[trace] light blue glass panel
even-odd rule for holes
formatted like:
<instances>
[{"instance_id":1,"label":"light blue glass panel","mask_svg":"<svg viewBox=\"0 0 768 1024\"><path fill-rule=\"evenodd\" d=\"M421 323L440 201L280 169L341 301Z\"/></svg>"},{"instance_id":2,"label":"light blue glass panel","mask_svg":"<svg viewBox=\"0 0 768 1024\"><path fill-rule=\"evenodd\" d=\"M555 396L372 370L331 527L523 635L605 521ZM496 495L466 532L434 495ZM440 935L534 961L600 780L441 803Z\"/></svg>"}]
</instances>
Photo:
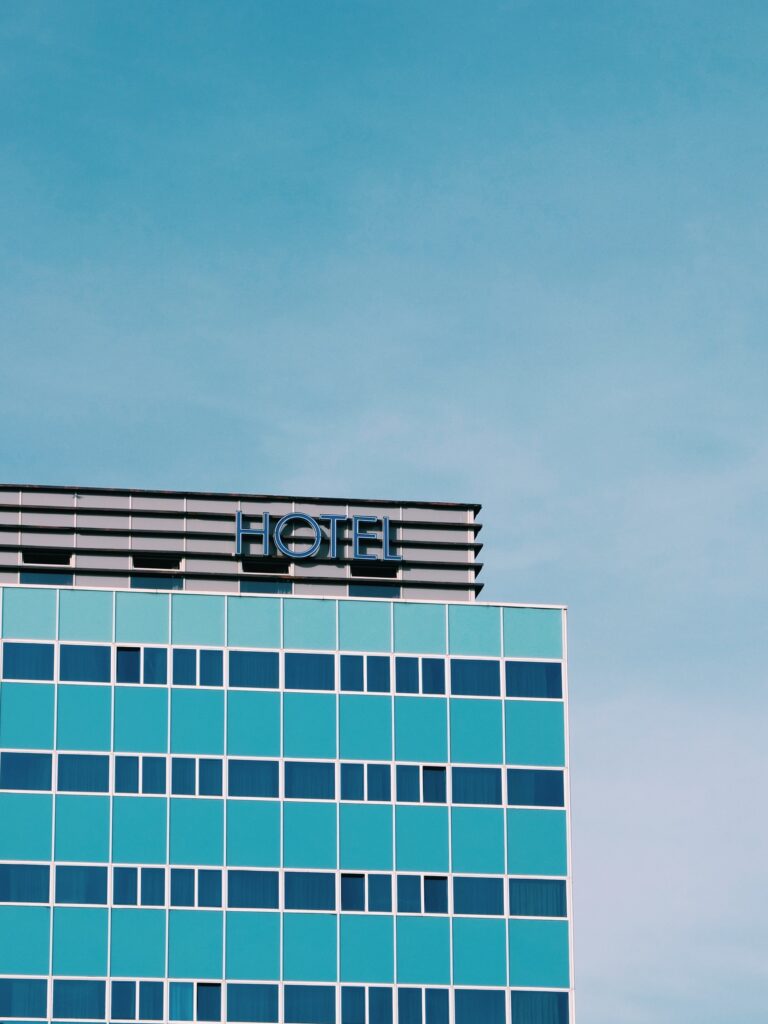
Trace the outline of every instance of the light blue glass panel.
<instances>
[{"instance_id":1,"label":"light blue glass panel","mask_svg":"<svg viewBox=\"0 0 768 1024\"><path fill-rule=\"evenodd\" d=\"M260 756L277 757L281 754L280 732L280 693L230 690L228 694L227 707L227 752L231 755Z\"/></svg>"},{"instance_id":2,"label":"light blue glass panel","mask_svg":"<svg viewBox=\"0 0 768 1024\"><path fill-rule=\"evenodd\" d=\"M398 761L444 762L448 759L447 742L447 711L445 698L433 697L407 697L397 696L395 700L395 753Z\"/></svg>"},{"instance_id":3,"label":"light blue glass panel","mask_svg":"<svg viewBox=\"0 0 768 1024\"><path fill-rule=\"evenodd\" d=\"M56 797L55 856L57 860L76 862L107 862L109 858L109 796L96 796L60 795Z\"/></svg>"},{"instance_id":4,"label":"light blue glass panel","mask_svg":"<svg viewBox=\"0 0 768 1024\"><path fill-rule=\"evenodd\" d=\"M339 601L339 646L341 650L372 652L389 652L391 648L391 603L379 601L348 601Z\"/></svg>"},{"instance_id":5,"label":"light blue glass panel","mask_svg":"<svg viewBox=\"0 0 768 1024\"><path fill-rule=\"evenodd\" d=\"M342 914L341 918L340 953L342 982L391 984L394 980L394 958L393 917L384 915Z\"/></svg>"},{"instance_id":6,"label":"light blue glass panel","mask_svg":"<svg viewBox=\"0 0 768 1024\"><path fill-rule=\"evenodd\" d=\"M169 934L168 951L170 976L180 978L218 979L222 977L223 931L223 916L221 911L183 910L171 910L169 914Z\"/></svg>"},{"instance_id":7,"label":"light blue glass panel","mask_svg":"<svg viewBox=\"0 0 768 1024\"><path fill-rule=\"evenodd\" d=\"M322 599L295 599L287 598L283 600L284 616L284 644L286 648L318 650L333 650L336 646L336 601Z\"/></svg>"},{"instance_id":8,"label":"light blue glass panel","mask_svg":"<svg viewBox=\"0 0 768 1024\"><path fill-rule=\"evenodd\" d=\"M448 917L408 917L398 916L397 921L397 980L399 984L442 985L450 983L450 923Z\"/></svg>"},{"instance_id":9,"label":"light blue glass panel","mask_svg":"<svg viewBox=\"0 0 768 1024\"><path fill-rule=\"evenodd\" d=\"M462 873L502 874L504 870L504 813L502 808L478 807L452 807L451 812L452 834L452 871Z\"/></svg>"},{"instance_id":10,"label":"light blue glass panel","mask_svg":"<svg viewBox=\"0 0 768 1024\"><path fill-rule=\"evenodd\" d=\"M137 864L161 864L166 862L166 830L167 802L164 798L123 796L113 798L113 860L118 863Z\"/></svg>"},{"instance_id":11,"label":"light blue glass panel","mask_svg":"<svg viewBox=\"0 0 768 1024\"><path fill-rule=\"evenodd\" d=\"M50 860L52 847L52 798L51 794L27 793L0 793L0 860Z\"/></svg>"},{"instance_id":12,"label":"light blue glass panel","mask_svg":"<svg viewBox=\"0 0 768 1024\"><path fill-rule=\"evenodd\" d=\"M286 867L329 868L336 868L336 804L305 802L307 803L287 802L283 805L284 823L284 863Z\"/></svg>"},{"instance_id":13,"label":"light blue glass panel","mask_svg":"<svg viewBox=\"0 0 768 1024\"><path fill-rule=\"evenodd\" d=\"M49 750L53 748L54 703L54 685L5 682L0 687L0 747L15 749L40 749Z\"/></svg>"},{"instance_id":14,"label":"light blue glass panel","mask_svg":"<svg viewBox=\"0 0 768 1024\"><path fill-rule=\"evenodd\" d=\"M68 684L59 684L58 691L57 722L57 746L59 750L109 751L111 747L111 686Z\"/></svg>"},{"instance_id":15,"label":"light blue glass panel","mask_svg":"<svg viewBox=\"0 0 768 1024\"><path fill-rule=\"evenodd\" d=\"M276 913L259 913L230 911L226 915L226 977L231 980L271 980L279 978L280 964L280 915Z\"/></svg>"},{"instance_id":16,"label":"light blue glass panel","mask_svg":"<svg viewBox=\"0 0 768 1024\"><path fill-rule=\"evenodd\" d=\"M275 598L233 596L227 598L227 619L228 645L236 647L269 648L277 648L281 647L280 626L280 600Z\"/></svg>"},{"instance_id":17,"label":"light blue glass panel","mask_svg":"<svg viewBox=\"0 0 768 1024\"><path fill-rule=\"evenodd\" d=\"M53 940L53 974L75 976L81 975L102 976L107 973L107 951L108 913L105 908L57 907L54 911Z\"/></svg>"},{"instance_id":18,"label":"light blue glass panel","mask_svg":"<svg viewBox=\"0 0 768 1024\"><path fill-rule=\"evenodd\" d=\"M317 981L335 981L337 976L336 953L336 916L331 914L285 913L283 917L283 975L286 980Z\"/></svg>"},{"instance_id":19,"label":"light blue glass panel","mask_svg":"<svg viewBox=\"0 0 768 1024\"><path fill-rule=\"evenodd\" d=\"M311 758L335 758L337 749L336 736L336 696L331 694L285 693L283 699L283 711L284 753L286 757Z\"/></svg>"},{"instance_id":20,"label":"light blue glass panel","mask_svg":"<svg viewBox=\"0 0 768 1024\"><path fill-rule=\"evenodd\" d=\"M165 687L155 689L133 686L118 687L115 690L114 747L115 751L161 753L167 751L168 741L168 696Z\"/></svg>"},{"instance_id":21,"label":"light blue glass panel","mask_svg":"<svg viewBox=\"0 0 768 1024\"><path fill-rule=\"evenodd\" d=\"M140 593L127 593L117 592L115 596L116 608L115 638L118 643L168 644L169 640L169 596L164 594Z\"/></svg>"},{"instance_id":22,"label":"light blue glass panel","mask_svg":"<svg viewBox=\"0 0 768 1024\"><path fill-rule=\"evenodd\" d=\"M276 867L280 865L280 805L278 801L228 800L227 805L227 862L228 866L263 867Z\"/></svg>"},{"instance_id":23,"label":"light blue glass panel","mask_svg":"<svg viewBox=\"0 0 768 1024\"><path fill-rule=\"evenodd\" d=\"M171 749L172 753L203 754L222 754L224 750L224 695L222 691L204 689L181 688L172 690L171 699Z\"/></svg>"},{"instance_id":24,"label":"light blue glass panel","mask_svg":"<svg viewBox=\"0 0 768 1024\"><path fill-rule=\"evenodd\" d=\"M224 646L224 598L210 595L175 594L171 596L172 606L172 643L186 645L213 646Z\"/></svg>"},{"instance_id":25,"label":"light blue glass panel","mask_svg":"<svg viewBox=\"0 0 768 1024\"><path fill-rule=\"evenodd\" d=\"M397 869L403 871L427 871L444 872L448 870L448 820L446 807L397 805L396 810L396 843Z\"/></svg>"},{"instance_id":26,"label":"light blue glass panel","mask_svg":"<svg viewBox=\"0 0 768 1024\"><path fill-rule=\"evenodd\" d=\"M566 811L526 809L507 810L507 843L508 873L523 875L565 875L567 871Z\"/></svg>"},{"instance_id":27,"label":"light blue glass panel","mask_svg":"<svg viewBox=\"0 0 768 1024\"><path fill-rule=\"evenodd\" d=\"M119 908L111 911L111 949L110 972L111 976L132 978L139 977L156 978L165 976L165 956L166 916L164 910L156 909Z\"/></svg>"},{"instance_id":28,"label":"light blue glass panel","mask_svg":"<svg viewBox=\"0 0 768 1024\"><path fill-rule=\"evenodd\" d=\"M564 705L558 701L506 701L506 760L508 764L550 766L564 766L565 760Z\"/></svg>"},{"instance_id":29,"label":"light blue glass panel","mask_svg":"<svg viewBox=\"0 0 768 1024\"><path fill-rule=\"evenodd\" d=\"M503 608L504 637L504 653L506 657L525 658L544 658L557 659L562 658L562 612L558 609L516 608Z\"/></svg>"},{"instance_id":30,"label":"light blue glass panel","mask_svg":"<svg viewBox=\"0 0 768 1024\"><path fill-rule=\"evenodd\" d=\"M449 649L451 654L499 656L501 652L501 623L500 608L480 605L462 604L448 606L449 624Z\"/></svg>"},{"instance_id":31,"label":"light blue glass panel","mask_svg":"<svg viewBox=\"0 0 768 1024\"><path fill-rule=\"evenodd\" d=\"M502 704L501 700L462 698L452 698L450 702L451 732L451 761L457 763L499 764L503 762Z\"/></svg>"},{"instance_id":32,"label":"light blue glass panel","mask_svg":"<svg viewBox=\"0 0 768 1024\"><path fill-rule=\"evenodd\" d=\"M347 759L392 760L392 706L390 697L361 694L342 694L339 698L340 740L340 757Z\"/></svg>"},{"instance_id":33,"label":"light blue glass panel","mask_svg":"<svg viewBox=\"0 0 768 1024\"><path fill-rule=\"evenodd\" d=\"M509 920L510 961L509 984L522 987L567 988L569 983L568 921Z\"/></svg>"},{"instance_id":34,"label":"light blue glass panel","mask_svg":"<svg viewBox=\"0 0 768 1024\"><path fill-rule=\"evenodd\" d=\"M341 803L340 808L340 865L342 869L384 871L392 870L392 807L388 805Z\"/></svg>"},{"instance_id":35,"label":"light blue glass panel","mask_svg":"<svg viewBox=\"0 0 768 1024\"><path fill-rule=\"evenodd\" d=\"M445 604L423 604L402 602L393 604L394 624L394 648L397 653L408 653L441 654L446 653Z\"/></svg>"},{"instance_id":36,"label":"light blue glass panel","mask_svg":"<svg viewBox=\"0 0 768 1024\"><path fill-rule=\"evenodd\" d=\"M175 798L171 800L170 817L170 863L193 865L219 865L223 863L223 800L195 798Z\"/></svg>"},{"instance_id":37,"label":"light blue glass panel","mask_svg":"<svg viewBox=\"0 0 768 1024\"><path fill-rule=\"evenodd\" d=\"M56 591L52 589L4 588L2 610L3 636L7 638L36 639L55 639L56 621Z\"/></svg>"},{"instance_id":38,"label":"light blue glass panel","mask_svg":"<svg viewBox=\"0 0 768 1024\"><path fill-rule=\"evenodd\" d=\"M97 590L66 589L59 592L59 639L71 641L98 641L111 642L113 633L113 593L109 591Z\"/></svg>"},{"instance_id":39,"label":"light blue glass panel","mask_svg":"<svg viewBox=\"0 0 768 1024\"><path fill-rule=\"evenodd\" d=\"M50 910L46 907L38 907L0 906L0 960L3 974L10 975L16 974L23 975L39 974L47 975L49 970Z\"/></svg>"},{"instance_id":40,"label":"light blue glass panel","mask_svg":"<svg viewBox=\"0 0 768 1024\"><path fill-rule=\"evenodd\" d=\"M453 918L453 946L454 984L470 986L480 985L485 986L504 985L506 976L506 939L504 921L472 918Z\"/></svg>"}]
</instances>

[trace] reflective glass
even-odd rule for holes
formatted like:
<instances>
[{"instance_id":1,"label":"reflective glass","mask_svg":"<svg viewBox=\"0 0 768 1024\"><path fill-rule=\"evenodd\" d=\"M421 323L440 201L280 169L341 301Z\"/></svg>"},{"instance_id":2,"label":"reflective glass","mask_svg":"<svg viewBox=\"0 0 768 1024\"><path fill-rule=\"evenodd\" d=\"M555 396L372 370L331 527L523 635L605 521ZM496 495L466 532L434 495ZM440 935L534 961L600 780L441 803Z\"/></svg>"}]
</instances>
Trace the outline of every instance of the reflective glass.
<instances>
[{"instance_id":1,"label":"reflective glass","mask_svg":"<svg viewBox=\"0 0 768 1024\"><path fill-rule=\"evenodd\" d=\"M6 751L0 754L0 789L9 790L49 791L51 787L52 769L52 758L50 754L15 753Z\"/></svg>"},{"instance_id":2,"label":"reflective glass","mask_svg":"<svg viewBox=\"0 0 768 1024\"><path fill-rule=\"evenodd\" d=\"M501 803L501 773L499 769L491 768L452 768L452 797L453 803L464 804L497 805Z\"/></svg>"},{"instance_id":3,"label":"reflective glass","mask_svg":"<svg viewBox=\"0 0 768 1024\"><path fill-rule=\"evenodd\" d=\"M124 648L118 647L116 653L116 677L118 683L138 684L140 681L140 648Z\"/></svg>"},{"instance_id":4,"label":"reflective glass","mask_svg":"<svg viewBox=\"0 0 768 1024\"><path fill-rule=\"evenodd\" d=\"M563 772L537 769L507 769L508 803L512 805L527 806L560 807L564 806L564 789Z\"/></svg>"},{"instance_id":5,"label":"reflective glass","mask_svg":"<svg viewBox=\"0 0 768 1024\"><path fill-rule=\"evenodd\" d=\"M363 691L364 687L364 660L362 655L341 655L340 660L340 689L343 691Z\"/></svg>"},{"instance_id":6,"label":"reflective glass","mask_svg":"<svg viewBox=\"0 0 768 1024\"><path fill-rule=\"evenodd\" d=\"M315 762L295 762L287 761L285 765L285 798L314 799L335 799L335 767L333 763Z\"/></svg>"},{"instance_id":7,"label":"reflective glass","mask_svg":"<svg viewBox=\"0 0 768 1024\"><path fill-rule=\"evenodd\" d=\"M228 796L259 797L277 797L279 785L279 767L277 761L254 761L230 759L228 763Z\"/></svg>"},{"instance_id":8,"label":"reflective glass","mask_svg":"<svg viewBox=\"0 0 768 1024\"><path fill-rule=\"evenodd\" d=\"M279 655L274 652L229 651L229 685L232 687L277 689L279 685Z\"/></svg>"},{"instance_id":9,"label":"reflective glass","mask_svg":"<svg viewBox=\"0 0 768 1024\"><path fill-rule=\"evenodd\" d=\"M455 695L484 696L500 696L500 662L491 660L451 659L451 693Z\"/></svg>"},{"instance_id":10,"label":"reflective glass","mask_svg":"<svg viewBox=\"0 0 768 1024\"><path fill-rule=\"evenodd\" d=\"M109 791L109 757L105 755L59 754L58 759L58 791L90 793L105 793Z\"/></svg>"},{"instance_id":11,"label":"reflective glass","mask_svg":"<svg viewBox=\"0 0 768 1024\"><path fill-rule=\"evenodd\" d=\"M277 871L240 870L230 869L228 873L228 906L232 908L255 909L277 909L279 896L279 876Z\"/></svg>"},{"instance_id":12,"label":"reflective glass","mask_svg":"<svg viewBox=\"0 0 768 1024\"><path fill-rule=\"evenodd\" d=\"M327 654L310 654L288 653L285 657L285 689L330 690L334 690L334 656Z\"/></svg>"}]
</instances>

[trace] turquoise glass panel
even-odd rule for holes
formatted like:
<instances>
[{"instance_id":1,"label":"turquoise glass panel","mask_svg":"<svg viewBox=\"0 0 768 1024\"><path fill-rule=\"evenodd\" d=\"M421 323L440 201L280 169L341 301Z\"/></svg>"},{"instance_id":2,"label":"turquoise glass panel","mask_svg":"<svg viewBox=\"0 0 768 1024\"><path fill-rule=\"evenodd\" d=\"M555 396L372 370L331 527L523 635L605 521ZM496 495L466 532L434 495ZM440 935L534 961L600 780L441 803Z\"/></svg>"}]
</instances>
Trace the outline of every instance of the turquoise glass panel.
<instances>
[{"instance_id":1,"label":"turquoise glass panel","mask_svg":"<svg viewBox=\"0 0 768 1024\"><path fill-rule=\"evenodd\" d=\"M48 750L53 749L54 699L54 685L6 682L0 686L0 747L14 749L35 749Z\"/></svg>"},{"instance_id":2,"label":"turquoise glass panel","mask_svg":"<svg viewBox=\"0 0 768 1024\"><path fill-rule=\"evenodd\" d=\"M563 766L565 761L564 705L560 702L544 701L519 701L506 701L506 760L508 764L550 766Z\"/></svg>"},{"instance_id":3,"label":"turquoise glass panel","mask_svg":"<svg viewBox=\"0 0 768 1024\"><path fill-rule=\"evenodd\" d=\"M335 981L337 976L336 953L336 916L332 914L285 913L283 917L283 975L286 980L317 981Z\"/></svg>"},{"instance_id":4,"label":"turquoise glass panel","mask_svg":"<svg viewBox=\"0 0 768 1024\"><path fill-rule=\"evenodd\" d=\"M522 875L565 875L567 871L566 811L521 808L507 810L507 843L508 873Z\"/></svg>"},{"instance_id":5,"label":"turquoise glass panel","mask_svg":"<svg viewBox=\"0 0 768 1024\"><path fill-rule=\"evenodd\" d=\"M286 802L283 809L284 819L284 863L286 867L329 868L336 868L336 804L313 802L302 803Z\"/></svg>"},{"instance_id":6,"label":"turquoise glass panel","mask_svg":"<svg viewBox=\"0 0 768 1024\"><path fill-rule=\"evenodd\" d=\"M166 919L165 910L159 909L118 908L111 911L111 949L110 972L112 976L128 978L144 977L151 978L163 977L165 973L165 953Z\"/></svg>"},{"instance_id":7,"label":"turquoise glass panel","mask_svg":"<svg viewBox=\"0 0 768 1024\"><path fill-rule=\"evenodd\" d=\"M227 621L228 645L236 647L269 648L277 648L281 647L280 624L280 600L276 598L237 596L227 597Z\"/></svg>"},{"instance_id":8,"label":"turquoise glass panel","mask_svg":"<svg viewBox=\"0 0 768 1024\"><path fill-rule=\"evenodd\" d=\"M55 640L56 622L56 591L52 589L12 588L4 588L2 612L3 634L5 638L38 639Z\"/></svg>"},{"instance_id":9,"label":"turquoise glass panel","mask_svg":"<svg viewBox=\"0 0 768 1024\"><path fill-rule=\"evenodd\" d=\"M429 871L444 872L448 870L448 813L446 807L415 806L397 805L396 810L396 845L397 869L403 871Z\"/></svg>"},{"instance_id":10,"label":"turquoise glass panel","mask_svg":"<svg viewBox=\"0 0 768 1024\"><path fill-rule=\"evenodd\" d=\"M69 641L111 642L113 633L113 593L109 591L95 590L68 589L59 591L59 639Z\"/></svg>"},{"instance_id":11,"label":"turquoise glass panel","mask_svg":"<svg viewBox=\"0 0 768 1024\"><path fill-rule=\"evenodd\" d=\"M465 604L448 606L449 638L449 649L451 654L464 655L499 656L501 652L501 616L499 607Z\"/></svg>"},{"instance_id":12,"label":"turquoise glass panel","mask_svg":"<svg viewBox=\"0 0 768 1024\"><path fill-rule=\"evenodd\" d=\"M504 641L504 655L508 657L558 659L562 658L562 612L558 609L516 608L503 608Z\"/></svg>"},{"instance_id":13,"label":"turquoise glass panel","mask_svg":"<svg viewBox=\"0 0 768 1024\"><path fill-rule=\"evenodd\" d=\"M232 866L257 867L278 867L280 863L280 803L276 801L231 800L227 801L227 865Z\"/></svg>"},{"instance_id":14,"label":"turquoise glass panel","mask_svg":"<svg viewBox=\"0 0 768 1024\"><path fill-rule=\"evenodd\" d=\"M342 869L384 871L392 870L392 807L388 805L341 803L340 808L340 865Z\"/></svg>"},{"instance_id":15,"label":"turquoise glass panel","mask_svg":"<svg viewBox=\"0 0 768 1024\"><path fill-rule=\"evenodd\" d=\"M227 702L227 752L232 755L277 757L281 754L280 731L280 694L269 692L254 692L229 690Z\"/></svg>"},{"instance_id":16,"label":"turquoise glass panel","mask_svg":"<svg viewBox=\"0 0 768 1024\"><path fill-rule=\"evenodd\" d=\"M394 962L393 917L384 915L342 914L340 918L340 946L341 982L392 984L394 980Z\"/></svg>"},{"instance_id":17,"label":"turquoise glass panel","mask_svg":"<svg viewBox=\"0 0 768 1024\"><path fill-rule=\"evenodd\" d=\"M106 751L111 750L111 706L112 688L108 686L68 684L59 684L58 691L57 724L57 746L59 750Z\"/></svg>"},{"instance_id":18,"label":"turquoise glass panel","mask_svg":"<svg viewBox=\"0 0 768 1024\"><path fill-rule=\"evenodd\" d=\"M500 764L503 760L503 737L502 704L501 700L462 698L452 698L450 702L451 734L451 761L461 763Z\"/></svg>"},{"instance_id":19,"label":"turquoise glass panel","mask_svg":"<svg viewBox=\"0 0 768 1024\"><path fill-rule=\"evenodd\" d=\"M504 870L504 812L502 808L482 807L452 807L451 812L452 840L452 871L460 873L503 874Z\"/></svg>"},{"instance_id":20,"label":"turquoise glass panel","mask_svg":"<svg viewBox=\"0 0 768 1024\"><path fill-rule=\"evenodd\" d=\"M136 797L125 796L113 798L113 860L118 863L137 864L159 864L166 863L167 803L166 799L157 797Z\"/></svg>"},{"instance_id":21,"label":"turquoise glass panel","mask_svg":"<svg viewBox=\"0 0 768 1024\"><path fill-rule=\"evenodd\" d=\"M393 604L394 624L394 648L396 652L404 653L444 654L446 650L445 605L420 604L403 602Z\"/></svg>"},{"instance_id":22,"label":"turquoise glass panel","mask_svg":"<svg viewBox=\"0 0 768 1024\"><path fill-rule=\"evenodd\" d=\"M222 977L223 933L223 916L221 911L201 910L171 910L169 914L169 940L168 944L169 976L180 978L218 979Z\"/></svg>"},{"instance_id":23,"label":"turquoise glass panel","mask_svg":"<svg viewBox=\"0 0 768 1024\"><path fill-rule=\"evenodd\" d=\"M339 601L339 646L341 650L371 652L389 652L391 648L391 603L380 601Z\"/></svg>"},{"instance_id":24,"label":"turquoise glass panel","mask_svg":"<svg viewBox=\"0 0 768 1024\"><path fill-rule=\"evenodd\" d=\"M172 798L170 810L170 861L175 864L200 865L219 865L223 863L223 800L196 798Z\"/></svg>"},{"instance_id":25,"label":"turquoise glass panel","mask_svg":"<svg viewBox=\"0 0 768 1024\"><path fill-rule=\"evenodd\" d=\"M335 758L337 749L336 736L336 698L334 694L322 694L290 693L286 692L283 698L283 709L284 753L286 757L311 758Z\"/></svg>"},{"instance_id":26,"label":"turquoise glass panel","mask_svg":"<svg viewBox=\"0 0 768 1024\"><path fill-rule=\"evenodd\" d=\"M450 984L450 923L448 917L411 917L397 916L397 980L399 984L434 985Z\"/></svg>"},{"instance_id":27,"label":"turquoise glass panel","mask_svg":"<svg viewBox=\"0 0 768 1024\"><path fill-rule=\"evenodd\" d=\"M51 859L52 845L52 798L51 794L27 793L0 793L0 860L15 860L46 861Z\"/></svg>"},{"instance_id":28,"label":"turquoise glass panel","mask_svg":"<svg viewBox=\"0 0 768 1024\"><path fill-rule=\"evenodd\" d=\"M392 702L390 697L365 694L340 694L339 701L340 758L349 759L392 760Z\"/></svg>"},{"instance_id":29,"label":"turquoise glass panel","mask_svg":"<svg viewBox=\"0 0 768 1024\"><path fill-rule=\"evenodd\" d=\"M500 986L505 984L506 972L506 939L504 921L499 919L453 918L453 946L454 984L472 986Z\"/></svg>"},{"instance_id":30,"label":"turquoise glass panel","mask_svg":"<svg viewBox=\"0 0 768 1024\"><path fill-rule=\"evenodd\" d=\"M446 762L448 758L446 698L437 697L400 697L395 697L395 752L397 761Z\"/></svg>"},{"instance_id":31,"label":"turquoise glass panel","mask_svg":"<svg viewBox=\"0 0 768 1024\"><path fill-rule=\"evenodd\" d=\"M53 973L67 976L88 975L104 976L107 971L108 912L105 908L83 907L55 907L54 912L53 937Z\"/></svg>"},{"instance_id":32,"label":"turquoise glass panel","mask_svg":"<svg viewBox=\"0 0 768 1024\"><path fill-rule=\"evenodd\" d=\"M176 753L199 754L222 754L224 750L224 695L222 690L194 689L173 689L171 696L171 752Z\"/></svg>"},{"instance_id":33,"label":"turquoise glass panel","mask_svg":"<svg viewBox=\"0 0 768 1024\"><path fill-rule=\"evenodd\" d=\"M283 600L284 630L284 646L288 648L316 650L332 650L336 648L336 601L322 599L295 599L287 598Z\"/></svg>"},{"instance_id":34,"label":"turquoise glass panel","mask_svg":"<svg viewBox=\"0 0 768 1024\"><path fill-rule=\"evenodd\" d=\"M569 986L569 965L568 922L564 920L551 921L533 920L509 920L509 985L524 987L565 988Z\"/></svg>"},{"instance_id":35,"label":"turquoise glass panel","mask_svg":"<svg viewBox=\"0 0 768 1024\"><path fill-rule=\"evenodd\" d=\"M167 644L169 640L169 596L165 594L141 593L128 593L116 592L115 597L115 639L119 643Z\"/></svg>"},{"instance_id":36,"label":"turquoise glass panel","mask_svg":"<svg viewBox=\"0 0 768 1024\"><path fill-rule=\"evenodd\" d=\"M3 974L12 975L47 975L49 970L50 922L50 911L49 907L0 906L0 959Z\"/></svg>"},{"instance_id":37,"label":"turquoise glass panel","mask_svg":"<svg viewBox=\"0 0 768 1024\"><path fill-rule=\"evenodd\" d=\"M167 752L168 742L168 695L165 688L153 689L135 686L117 686L115 693L114 749L118 751L162 753Z\"/></svg>"},{"instance_id":38,"label":"turquoise glass panel","mask_svg":"<svg viewBox=\"0 0 768 1024\"><path fill-rule=\"evenodd\" d=\"M224 640L225 598L209 595L175 594L171 598L171 629L172 643L186 645L211 646L224 646Z\"/></svg>"},{"instance_id":39,"label":"turquoise glass panel","mask_svg":"<svg viewBox=\"0 0 768 1024\"><path fill-rule=\"evenodd\" d=\"M55 856L57 860L76 862L107 862L109 858L109 796L98 796L60 795L56 797Z\"/></svg>"},{"instance_id":40,"label":"turquoise glass panel","mask_svg":"<svg viewBox=\"0 0 768 1024\"><path fill-rule=\"evenodd\" d=\"M280 964L280 913L247 913L231 911L226 914L226 977L231 980L271 980L279 978Z\"/></svg>"}]
</instances>

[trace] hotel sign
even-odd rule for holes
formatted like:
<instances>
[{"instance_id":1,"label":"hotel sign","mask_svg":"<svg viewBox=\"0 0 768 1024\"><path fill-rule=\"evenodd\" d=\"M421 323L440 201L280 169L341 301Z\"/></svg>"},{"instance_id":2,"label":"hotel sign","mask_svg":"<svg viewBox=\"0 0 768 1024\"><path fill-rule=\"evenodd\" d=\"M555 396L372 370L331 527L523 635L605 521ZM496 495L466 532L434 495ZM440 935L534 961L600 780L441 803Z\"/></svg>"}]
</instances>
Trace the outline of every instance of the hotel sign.
<instances>
[{"instance_id":1,"label":"hotel sign","mask_svg":"<svg viewBox=\"0 0 768 1024\"><path fill-rule=\"evenodd\" d=\"M243 526L243 515L239 510L236 514L236 556L243 555L243 538L260 539L264 558L272 555L272 542L277 552L292 559L306 559L316 557L324 540L328 544L327 559L337 558L340 524L352 523L352 555L354 559L393 561L402 561L402 557L391 550L390 523L389 518L363 515L348 516L333 514L314 516L299 512L288 513L276 520L273 528L271 513L262 512L262 526L257 528ZM306 541L306 545L289 547L284 535L295 525L307 526L312 534L312 539ZM381 541L381 556L365 551L362 546L372 541Z\"/></svg>"}]
</instances>

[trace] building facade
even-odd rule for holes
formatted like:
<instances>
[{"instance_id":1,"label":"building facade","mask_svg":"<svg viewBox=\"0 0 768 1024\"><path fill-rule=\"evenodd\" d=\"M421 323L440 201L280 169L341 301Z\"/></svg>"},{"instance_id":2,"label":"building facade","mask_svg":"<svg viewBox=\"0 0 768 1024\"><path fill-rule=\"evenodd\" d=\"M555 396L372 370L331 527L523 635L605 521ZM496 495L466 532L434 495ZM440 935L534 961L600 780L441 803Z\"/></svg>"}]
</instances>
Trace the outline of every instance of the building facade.
<instances>
[{"instance_id":1,"label":"building facade","mask_svg":"<svg viewBox=\"0 0 768 1024\"><path fill-rule=\"evenodd\" d=\"M480 602L477 505L346 501L334 499L11 486L0 488L0 626L0 1021L236 1021L275 1024L573 1024L565 609Z\"/></svg>"}]
</instances>

